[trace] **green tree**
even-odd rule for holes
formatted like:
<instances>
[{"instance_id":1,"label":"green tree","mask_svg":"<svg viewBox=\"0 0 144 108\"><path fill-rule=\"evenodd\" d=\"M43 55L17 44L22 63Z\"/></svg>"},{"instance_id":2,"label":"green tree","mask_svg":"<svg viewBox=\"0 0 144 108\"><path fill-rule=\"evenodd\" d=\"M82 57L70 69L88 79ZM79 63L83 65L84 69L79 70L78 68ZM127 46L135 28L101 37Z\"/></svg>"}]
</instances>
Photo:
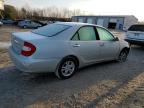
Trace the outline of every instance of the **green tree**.
<instances>
[{"instance_id":1,"label":"green tree","mask_svg":"<svg viewBox=\"0 0 144 108\"><path fill-rule=\"evenodd\" d=\"M5 18L16 19L18 15L18 13L15 7L10 5L4 5L4 16Z\"/></svg>"}]
</instances>

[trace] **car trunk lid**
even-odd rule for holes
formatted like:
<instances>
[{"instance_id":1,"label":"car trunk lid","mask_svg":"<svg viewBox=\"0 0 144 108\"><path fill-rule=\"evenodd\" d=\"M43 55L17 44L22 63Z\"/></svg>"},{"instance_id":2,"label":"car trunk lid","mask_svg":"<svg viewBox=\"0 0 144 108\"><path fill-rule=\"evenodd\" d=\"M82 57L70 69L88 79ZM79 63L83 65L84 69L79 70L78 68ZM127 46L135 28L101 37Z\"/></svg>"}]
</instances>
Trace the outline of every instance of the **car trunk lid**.
<instances>
[{"instance_id":1,"label":"car trunk lid","mask_svg":"<svg viewBox=\"0 0 144 108\"><path fill-rule=\"evenodd\" d=\"M22 32L18 33L12 33L11 41L12 45L12 49L18 54L21 54L21 52L23 49L24 43L27 42L33 43L33 41L39 39L46 38L46 37L32 33L33 32Z\"/></svg>"}]
</instances>

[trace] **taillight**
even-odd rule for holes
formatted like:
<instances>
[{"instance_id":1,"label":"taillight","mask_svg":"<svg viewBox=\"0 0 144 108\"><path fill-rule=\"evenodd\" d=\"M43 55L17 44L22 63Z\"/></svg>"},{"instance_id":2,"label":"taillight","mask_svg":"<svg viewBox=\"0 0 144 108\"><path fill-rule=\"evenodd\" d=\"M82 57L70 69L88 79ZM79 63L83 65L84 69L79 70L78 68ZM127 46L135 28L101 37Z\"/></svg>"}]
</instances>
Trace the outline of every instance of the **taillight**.
<instances>
[{"instance_id":1,"label":"taillight","mask_svg":"<svg viewBox=\"0 0 144 108\"><path fill-rule=\"evenodd\" d=\"M32 44L28 42L24 42L24 43L21 53L23 56L30 56L36 51L36 47Z\"/></svg>"}]
</instances>

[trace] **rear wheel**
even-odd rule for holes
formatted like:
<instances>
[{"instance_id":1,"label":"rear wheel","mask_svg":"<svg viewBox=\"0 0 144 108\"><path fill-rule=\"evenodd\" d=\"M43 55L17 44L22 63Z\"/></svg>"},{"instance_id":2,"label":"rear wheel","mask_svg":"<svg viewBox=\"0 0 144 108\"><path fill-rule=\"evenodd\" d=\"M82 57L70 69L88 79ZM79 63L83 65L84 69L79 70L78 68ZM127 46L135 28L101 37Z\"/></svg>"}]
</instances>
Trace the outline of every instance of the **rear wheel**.
<instances>
[{"instance_id":1,"label":"rear wheel","mask_svg":"<svg viewBox=\"0 0 144 108\"><path fill-rule=\"evenodd\" d=\"M77 69L77 64L76 60L75 60L72 58L67 58L63 60L62 61L59 66L57 70L56 76L57 74L58 78L63 79L67 79L73 76L75 72Z\"/></svg>"},{"instance_id":2,"label":"rear wheel","mask_svg":"<svg viewBox=\"0 0 144 108\"><path fill-rule=\"evenodd\" d=\"M125 62L127 60L128 52L127 50L122 50L119 56L118 61L121 62Z\"/></svg>"}]
</instances>

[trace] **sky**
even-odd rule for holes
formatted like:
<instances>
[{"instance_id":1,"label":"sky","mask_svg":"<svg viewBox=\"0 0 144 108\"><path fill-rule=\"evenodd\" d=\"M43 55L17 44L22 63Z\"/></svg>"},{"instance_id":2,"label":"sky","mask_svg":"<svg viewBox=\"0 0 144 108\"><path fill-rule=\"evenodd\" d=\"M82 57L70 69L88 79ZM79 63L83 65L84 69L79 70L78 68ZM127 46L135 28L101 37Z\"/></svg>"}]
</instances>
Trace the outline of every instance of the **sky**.
<instances>
[{"instance_id":1,"label":"sky","mask_svg":"<svg viewBox=\"0 0 144 108\"><path fill-rule=\"evenodd\" d=\"M136 16L139 20L140 21L144 21L144 12L143 14L144 6L144 0L5 0L5 4L14 5L12 6L18 7L22 7L28 5L33 8L45 8L51 6L53 6L71 9L71 10L75 9L79 9L87 14L100 15L132 15Z\"/></svg>"}]
</instances>

